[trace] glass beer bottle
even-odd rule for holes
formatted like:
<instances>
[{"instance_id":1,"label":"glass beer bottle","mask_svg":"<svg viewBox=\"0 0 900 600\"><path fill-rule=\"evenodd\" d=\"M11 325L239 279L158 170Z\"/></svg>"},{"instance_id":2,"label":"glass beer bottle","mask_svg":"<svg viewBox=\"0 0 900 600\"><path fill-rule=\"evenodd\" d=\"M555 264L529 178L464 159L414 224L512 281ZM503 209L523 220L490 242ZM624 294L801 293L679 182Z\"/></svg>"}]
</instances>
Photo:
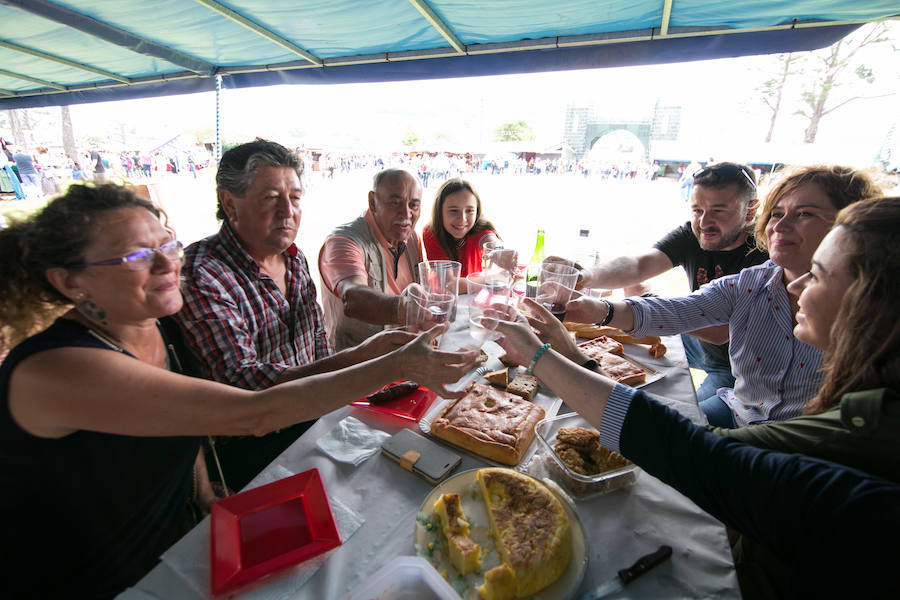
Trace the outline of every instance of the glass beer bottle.
<instances>
[{"instance_id":1,"label":"glass beer bottle","mask_svg":"<svg viewBox=\"0 0 900 600\"><path fill-rule=\"evenodd\" d=\"M534 251L526 270L526 296L530 298L536 297L540 274L543 262L545 258L544 242L545 230L537 230L537 239Z\"/></svg>"}]
</instances>

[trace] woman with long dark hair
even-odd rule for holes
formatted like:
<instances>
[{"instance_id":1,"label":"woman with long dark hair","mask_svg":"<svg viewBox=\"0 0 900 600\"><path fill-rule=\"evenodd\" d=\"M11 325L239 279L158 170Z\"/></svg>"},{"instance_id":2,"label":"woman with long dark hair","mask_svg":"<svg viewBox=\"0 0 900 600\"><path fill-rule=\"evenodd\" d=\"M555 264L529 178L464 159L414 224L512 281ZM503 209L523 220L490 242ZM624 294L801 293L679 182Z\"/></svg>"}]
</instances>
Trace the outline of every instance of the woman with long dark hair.
<instances>
[{"instance_id":1,"label":"woman with long dark hair","mask_svg":"<svg viewBox=\"0 0 900 600\"><path fill-rule=\"evenodd\" d=\"M482 270L482 261L485 244L499 241L494 225L483 216L481 199L471 183L460 178L453 178L446 181L438 191L433 205L431 221L423 228L423 241L428 260L453 260L461 263L461 277Z\"/></svg>"}]
</instances>

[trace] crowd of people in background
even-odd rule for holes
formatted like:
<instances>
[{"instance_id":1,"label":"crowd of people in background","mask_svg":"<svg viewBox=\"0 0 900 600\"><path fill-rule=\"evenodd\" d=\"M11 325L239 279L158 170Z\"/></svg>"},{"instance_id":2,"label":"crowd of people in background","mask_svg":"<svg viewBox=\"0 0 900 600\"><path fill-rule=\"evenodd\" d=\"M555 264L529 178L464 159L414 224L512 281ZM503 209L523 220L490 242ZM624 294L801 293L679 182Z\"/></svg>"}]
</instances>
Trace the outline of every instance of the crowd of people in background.
<instances>
[{"instance_id":1,"label":"crowd of people in background","mask_svg":"<svg viewBox=\"0 0 900 600\"><path fill-rule=\"evenodd\" d=\"M322 177L333 179L336 175L347 174L360 170L374 171L389 167L404 168L416 173L423 187L439 186L446 180L472 173L484 173L494 175L562 175L600 178L606 180L652 180L667 174L677 174L655 161L599 161L588 159L567 159L553 155L537 155L533 153L509 153L502 155L471 153L426 152L412 151L387 154L348 154L303 148L296 148L298 155L302 156L312 172L318 172Z\"/></svg>"},{"instance_id":2,"label":"crowd of people in background","mask_svg":"<svg viewBox=\"0 0 900 600\"><path fill-rule=\"evenodd\" d=\"M352 153L299 147L294 150L303 159L309 170L323 178L330 179L362 170L372 172L391 167L406 169L416 174L423 187L439 186L449 179L475 173L495 175L552 175L588 177L604 180L639 181L653 180L667 175L680 177L685 199L690 189L690 175L700 164L669 166L650 160L639 162L566 158L525 152L496 154L408 151L378 154L370 153ZM27 197L48 197L60 192L66 184L74 182L147 179L180 174L197 177L199 171L214 163L214 149L201 146L182 148L165 147L157 150L139 150L111 151L95 145L78 151L75 156L68 156L60 149L50 149L41 146L16 148L24 168L19 167L12 152L14 145L3 141L4 152L0 159L0 174L7 165L12 169L0 177L0 193L14 194L17 199ZM15 187L10 179L13 174L17 180Z\"/></svg>"},{"instance_id":3,"label":"crowd of people in background","mask_svg":"<svg viewBox=\"0 0 900 600\"><path fill-rule=\"evenodd\" d=\"M0 193L13 194L16 199L48 197L60 193L65 184L90 181L101 183L112 180L137 180L182 173L192 175L195 179L199 170L208 166L212 159L212 155L207 148L198 146L186 149L165 147L157 150L137 150L109 151L95 145L81 149L73 155L68 155L61 149L52 149L42 146L29 147L0 138Z\"/></svg>"}]
</instances>

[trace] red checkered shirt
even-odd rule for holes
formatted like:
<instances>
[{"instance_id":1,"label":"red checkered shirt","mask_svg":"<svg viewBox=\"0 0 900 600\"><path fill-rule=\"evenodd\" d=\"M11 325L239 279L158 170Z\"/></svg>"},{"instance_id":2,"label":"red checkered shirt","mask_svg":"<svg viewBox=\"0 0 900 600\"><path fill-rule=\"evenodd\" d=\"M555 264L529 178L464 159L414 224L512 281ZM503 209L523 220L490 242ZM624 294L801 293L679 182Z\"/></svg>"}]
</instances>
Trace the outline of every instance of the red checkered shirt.
<instances>
[{"instance_id":1,"label":"red checkered shirt","mask_svg":"<svg viewBox=\"0 0 900 600\"><path fill-rule=\"evenodd\" d=\"M316 300L316 288L312 281L304 254L293 243L284 253L288 265L286 297L242 247L230 227L224 222L218 233L191 245L185 251L183 295L185 302L177 317L189 347L197 359L204 377L248 389L263 389L272 386L287 367L309 363L332 354L332 349L327 339L323 312Z\"/></svg>"}]
</instances>

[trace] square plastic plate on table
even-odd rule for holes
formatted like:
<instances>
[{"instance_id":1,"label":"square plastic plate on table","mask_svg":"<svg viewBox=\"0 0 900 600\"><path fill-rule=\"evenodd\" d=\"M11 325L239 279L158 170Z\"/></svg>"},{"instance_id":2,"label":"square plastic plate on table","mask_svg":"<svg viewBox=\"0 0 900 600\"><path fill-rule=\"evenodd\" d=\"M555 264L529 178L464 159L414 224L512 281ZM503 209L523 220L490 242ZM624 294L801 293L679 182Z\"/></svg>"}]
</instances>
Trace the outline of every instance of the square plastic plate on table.
<instances>
[{"instance_id":1,"label":"square plastic plate on table","mask_svg":"<svg viewBox=\"0 0 900 600\"><path fill-rule=\"evenodd\" d=\"M211 507L211 588L214 596L226 593L276 571L304 561L340 545L341 541L318 470L313 469L216 501Z\"/></svg>"},{"instance_id":2,"label":"square plastic plate on table","mask_svg":"<svg viewBox=\"0 0 900 600\"><path fill-rule=\"evenodd\" d=\"M665 377L666 373L658 370L658 369L639 360L627 354L617 354L619 357L624 359L643 370L646 374L646 380L643 382L636 385L630 386L636 389L641 388L657 381ZM582 346L590 343L593 340L585 340L578 343L578 346Z\"/></svg>"},{"instance_id":3,"label":"square plastic plate on table","mask_svg":"<svg viewBox=\"0 0 900 600\"><path fill-rule=\"evenodd\" d=\"M437 394L420 385L417 390L394 399L372 405L365 397L350 403L354 406L364 407L379 412L414 422L418 422L431 406ZM399 381L391 384L400 383Z\"/></svg>"}]
</instances>

